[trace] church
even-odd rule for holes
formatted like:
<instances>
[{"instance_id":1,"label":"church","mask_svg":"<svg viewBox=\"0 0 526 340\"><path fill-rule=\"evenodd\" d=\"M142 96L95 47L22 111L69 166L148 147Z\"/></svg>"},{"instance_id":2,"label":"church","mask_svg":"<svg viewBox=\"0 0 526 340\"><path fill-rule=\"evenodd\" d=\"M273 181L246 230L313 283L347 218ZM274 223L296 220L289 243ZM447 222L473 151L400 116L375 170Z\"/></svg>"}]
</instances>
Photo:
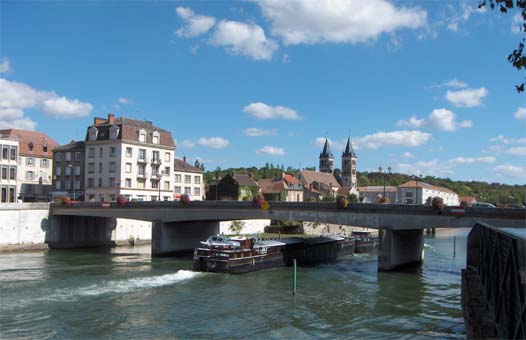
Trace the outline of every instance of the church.
<instances>
[{"instance_id":1,"label":"church","mask_svg":"<svg viewBox=\"0 0 526 340\"><path fill-rule=\"evenodd\" d=\"M352 145L350 136L347 141L346 147L341 156L341 170L334 167L334 157L331 151L328 139L325 140L323 149L319 156L319 171L302 170L298 172L296 177L301 181L305 188L304 198L308 200L311 196L316 199L320 199L328 195L334 195L332 196L343 195L347 196L352 193L358 195L357 184L356 161L357 157Z\"/></svg>"}]
</instances>

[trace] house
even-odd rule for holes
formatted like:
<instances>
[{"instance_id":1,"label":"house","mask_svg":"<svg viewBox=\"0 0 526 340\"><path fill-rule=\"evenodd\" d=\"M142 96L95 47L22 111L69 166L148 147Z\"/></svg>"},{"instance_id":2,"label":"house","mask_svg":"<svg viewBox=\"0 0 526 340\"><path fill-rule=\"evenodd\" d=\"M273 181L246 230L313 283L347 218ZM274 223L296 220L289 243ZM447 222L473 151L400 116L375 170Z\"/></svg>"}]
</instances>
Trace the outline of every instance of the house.
<instances>
[{"instance_id":1,"label":"house","mask_svg":"<svg viewBox=\"0 0 526 340\"><path fill-rule=\"evenodd\" d=\"M117 118L112 114L108 114L107 118L101 118L95 117L92 125L88 127L85 140L85 162L86 166L85 177L85 192L86 200L93 201L115 201L119 195L123 195L127 200L146 201L162 200L167 201L173 199L173 172L175 149L174 141L170 132L155 126L152 122L136 120L124 117Z\"/></svg>"},{"instance_id":2,"label":"house","mask_svg":"<svg viewBox=\"0 0 526 340\"><path fill-rule=\"evenodd\" d=\"M398 186L397 191L398 203L405 204L425 204L429 197L433 198L436 197L442 197L444 204L451 206L455 206L459 204L459 198L458 194L449 189L442 187L432 185L424 182L412 180Z\"/></svg>"},{"instance_id":3,"label":"house","mask_svg":"<svg viewBox=\"0 0 526 340\"><path fill-rule=\"evenodd\" d=\"M82 201L84 200L85 178L85 141L72 141L69 143L58 147L53 150L53 163L52 190L51 194L53 198L58 198L67 196L73 199Z\"/></svg>"},{"instance_id":4,"label":"house","mask_svg":"<svg viewBox=\"0 0 526 340\"><path fill-rule=\"evenodd\" d=\"M363 203L376 203L381 202L384 195L384 186L364 186L358 187L359 197L359 201ZM396 186L385 186L385 197L388 203L398 203L397 193L398 191Z\"/></svg>"},{"instance_id":5,"label":"house","mask_svg":"<svg viewBox=\"0 0 526 340\"><path fill-rule=\"evenodd\" d=\"M320 172L308 170L301 170L296 173L296 177L304 188L304 200L308 200L312 198L316 200L321 199L326 196L331 196L335 197L338 190L341 186L337 180L333 173L325 172Z\"/></svg>"},{"instance_id":6,"label":"house","mask_svg":"<svg viewBox=\"0 0 526 340\"><path fill-rule=\"evenodd\" d=\"M281 177L277 179L265 179L258 181L261 192L267 201L276 201L299 202L303 202L303 187L298 179L289 174L283 173Z\"/></svg>"},{"instance_id":7,"label":"house","mask_svg":"<svg viewBox=\"0 0 526 340\"><path fill-rule=\"evenodd\" d=\"M41 132L12 129L0 130L0 135L5 136L8 138L18 140L18 167L16 170L18 197L24 202L47 201L51 198L50 193L52 182L52 150L59 144L46 134ZM13 171L11 167L8 171Z\"/></svg>"},{"instance_id":8,"label":"house","mask_svg":"<svg viewBox=\"0 0 526 340\"><path fill-rule=\"evenodd\" d=\"M10 203L17 202L18 193L17 188L18 159L19 155L19 145L18 136L0 135L0 147L1 151L0 168L0 203Z\"/></svg>"},{"instance_id":9,"label":"house","mask_svg":"<svg viewBox=\"0 0 526 340\"><path fill-rule=\"evenodd\" d=\"M183 193L188 194L191 200L203 200L205 193L203 174L203 170L186 163L186 156L181 159L174 159L174 199L179 199Z\"/></svg>"},{"instance_id":10,"label":"house","mask_svg":"<svg viewBox=\"0 0 526 340\"><path fill-rule=\"evenodd\" d=\"M215 187L217 191L217 200L243 200L250 199L259 192L259 188L258 183L254 181L251 174L239 174L231 173L233 174L228 174L219 181ZM213 193L208 196L213 199Z\"/></svg>"}]
</instances>

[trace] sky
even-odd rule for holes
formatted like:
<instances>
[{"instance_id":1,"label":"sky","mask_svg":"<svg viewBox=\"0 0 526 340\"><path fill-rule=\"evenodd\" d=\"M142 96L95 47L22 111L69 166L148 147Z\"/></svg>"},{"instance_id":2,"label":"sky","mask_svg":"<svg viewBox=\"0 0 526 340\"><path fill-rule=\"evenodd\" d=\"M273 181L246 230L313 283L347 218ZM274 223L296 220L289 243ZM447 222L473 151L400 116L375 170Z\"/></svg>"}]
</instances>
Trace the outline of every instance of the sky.
<instances>
[{"instance_id":1,"label":"sky","mask_svg":"<svg viewBox=\"0 0 526 340\"><path fill-rule=\"evenodd\" d=\"M317 166L324 139L329 138L337 167L341 167L341 154L349 135L356 151L358 171L377 171L379 166L407 174L514 184L526 184L526 95L514 91L523 76L507 62L507 56L518 44L524 33L520 31L518 10L505 14L477 8L478 1L400 1L372 0L294 1L265 0L261 1L0 1L0 128L18 128L45 132L60 144L83 139L94 117L106 117L108 113L151 122L171 132L177 144L176 155L192 162L198 158L207 169L258 166L270 163L299 168Z\"/></svg>"}]
</instances>

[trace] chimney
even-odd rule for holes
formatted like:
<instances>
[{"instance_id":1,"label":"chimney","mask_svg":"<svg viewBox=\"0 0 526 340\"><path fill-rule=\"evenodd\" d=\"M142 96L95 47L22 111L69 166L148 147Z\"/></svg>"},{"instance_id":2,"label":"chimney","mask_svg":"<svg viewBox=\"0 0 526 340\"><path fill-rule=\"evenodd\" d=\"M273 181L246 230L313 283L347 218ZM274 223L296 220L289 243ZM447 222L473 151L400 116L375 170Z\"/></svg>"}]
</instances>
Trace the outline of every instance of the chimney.
<instances>
[{"instance_id":1,"label":"chimney","mask_svg":"<svg viewBox=\"0 0 526 340\"><path fill-rule=\"evenodd\" d=\"M115 115L113 114L108 114L107 121L109 123L113 123L115 120Z\"/></svg>"},{"instance_id":2,"label":"chimney","mask_svg":"<svg viewBox=\"0 0 526 340\"><path fill-rule=\"evenodd\" d=\"M98 117L94 117L94 121L93 125L99 125L105 123L106 120L103 118Z\"/></svg>"},{"instance_id":3,"label":"chimney","mask_svg":"<svg viewBox=\"0 0 526 340\"><path fill-rule=\"evenodd\" d=\"M252 180L253 178L253 173L251 172L247 172L247 174Z\"/></svg>"},{"instance_id":4,"label":"chimney","mask_svg":"<svg viewBox=\"0 0 526 340\"><path fill-rule=\"evenodd\" d=\"M183 162L186 163L186 156L183 156Z\"/></svg>"}]
</instances>

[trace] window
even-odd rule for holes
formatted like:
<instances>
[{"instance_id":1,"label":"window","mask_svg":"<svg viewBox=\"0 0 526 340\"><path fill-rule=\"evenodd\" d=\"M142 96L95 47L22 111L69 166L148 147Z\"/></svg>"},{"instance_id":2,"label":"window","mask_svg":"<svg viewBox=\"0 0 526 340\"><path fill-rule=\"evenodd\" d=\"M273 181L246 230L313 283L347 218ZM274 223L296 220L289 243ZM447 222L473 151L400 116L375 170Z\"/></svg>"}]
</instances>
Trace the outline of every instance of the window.
<instances>
[{"instance_id":1,"label":"window","mask_svg":"<svg viewBox=\"0 0 526 340\"><path fill-rule=\"evenodd\" d=\"M34 178L34 172L32 171L26 171L26 176L24 177L28 180L33 180ZM3 177L3 174L2 175Z\"/></svg>"},{"instance_id":2,"label":"window","mask_svg":"<svg viewBox=\"0 0 526 340\"><path fill-rule=\"evenodd\" d=\"M199 176L194 176L194 183L196 184L200 184L201 182L201 177Z\"/></svg>"},{"instance_id":3,"label":"window","mask_svg":"<svg viewBox=\"0 0 526 340\"><path fill-rule=\"evenodd\" d=\"M16 160L16 156L17 148L13 147L10 150L10 159L12 160Z\"/></svg>"},{"instance_id":4,"label":"window","mask_svg":"<svg viewBox=\"0 0 526 340\"><path fill-rule=\"evenodd\" d=\"M98 181L98 187L102 187L102 178L99 178Z\"/></svg>"},{"instance_id":5,"label":"window","mask_svg":"<svg viewBox=\"0 0 526 340\"><path fill-rule=\"evenodd\" d=\"M126 147L126 157L132 157L132 147Z\"/></svg>"},{"instance_id":6,"label":"window","mask_svg":"<svg viewBox=\"0 0 526 340\"><path fill-rule=\"evenodd\" d=\"M46 168L50 165L49 164L48 159L44 158L42 159L41 160L41 167Z\"/></svg>"},{"instance_id":7,"label":"window","mask_svg":"<svg viewBox=\"0 0 526 340\"><path fill-rule=\"evenodd\" d=\"M109 172L111 173L115 173L116 169L116 163L114 162L110 162L109 165Z\"/></svg>"},{"instance_id":8,"label":"window","mask_svg":"<svg viewBox=\"0 0 526 340\"><path fill-rule=\"evenodd\" d=\"M98 172L101 173L102 171L102 163L98 163L98 168L99 168Z\"/></svg>"},{"instance_id":9,"label":"window","mask_svg":"<svg viewBox=\"0 0 526 340\"><path fill-rule=\"evenodd\" d=\"M150 201L157 201L158 199L158 197L156 196L152 196L154 195L150 196Z\"/></svg>"},{"instance_id":10,"label":"window","mask_svg":"<svg viewBox=\"0 0 526 340\"><path fill-rule=\"evenodd\" d=\"M60 166L56 166L55 173L58 177L59 176L61 175L61 168Z\"/></svg>"},{"instance_id":11,"label":"window","mask_svg":"<svg viewBox=\"0 0 526 340\"><path fill-rule=\"evenodd\" d=\"M125 187L127 188L131 188L132 184L131 185L132 181L131 183L131 178L126 178L125 181Z\"/></svg>"},{"instance_id":12,"label":"window","mask_svg":"<svg viewBox=\"0 0 526 340\"><path fill-rule=\"evenodd\" d=\"M79 165L78 165L76 166L75 167L75 175L80 175L80 169L81 169Z\"/></svg>"},{"instance_id":13,"label":"window","mask_svg":"<svg viewBox=\"0 0 526 340\"><path fill-rule=\"evenodd\" d=\"M6 167L2 167L2 179L7 179L8 168Z\"/></svg>"},{"instance_id":14,"label":"window","mask_svg":"<svg viewBox=\"0 0 526 340\"><path fill-rule=\"evenodd\" d=\"M61 185L60 181L57 180L55 183L55 189L61 189Z\"/></svg>"},{"instance_id":15,"label":"window","mask_svg":"<svg viewBox=\"0 0 526 340\"><path fill-rule=\"evenodd\" d=\"M119 128L116 126L112 126L110 129L110 139L112 139L113 140L118 138Z\"/></svg>"},{"instance_id":16,"label":"window","mask_svg":"<svg viewBox=\"0 0 526 340\"><path fill-rule=\"evenodd\" d=\"M169 152L166 152L165 155L164 160L167 162L169 162L171 158L171 156Z\"/></svg>"},{"instance_id":17,"label":"window","mask_svg":"<svg viewBox=\"0 0 526 340\"><path fill-rule=\"evenodd\" d=\"M139 142L146 142L146 131L143 129L141 129L138 133L138 138Z\"/></svg>"},{"instance_id":18,"label":"window","mask_svg":"<svg viewBox=\"0 0 526 340\"><path fill-rule=\"evenodd\" d=\"M111 187L115 187L116 181L115 183L115 179L114 177L110 177L109 180L109 186Z\"/></svg>"},{"instance_id":19,"label":"window","mask_svg":"<svg viewBox=\"0 0 526 340\"><path fill-rule=\"evenodd\" d=\"M181 183L181 175L179 174L175 174L175 182L177 183Z\"/></svg>"},{"instance_id":20,"label":"window","mask_svg":"<svg viewBox=\"0 0 526 340\"><path fill-rule=\"evenodd\" d=\"M185 190L185 194L191 195L191 187L186 187L184 188Z\"/></svg>"},{"instance_id":21,"label":"window","mask_svg":"<svg viewBox=\"0 0 526 340\"><path fill-rule=\"evenodd\" d=\"M89 148L88 151L88 157L90 158L94 158L95 156L95 148Z\"/></svg>"},{"instance_id":22,"label":"window","mask_svg":"<svg viewBox=\"0 0 526 340\"><path fill-rule=\"evenodd\" d=\"M2 158L4 159L8 159L8 147L6 146L4 146L2 150Z\"/></svg>"},{"instance_id":23,"label":"window","mask_svg":"<svg viewBox=\"0 0 526 340\"><path fill-rule=\"evenodd\" d=\"M160 151L153 151L152 154L152 161L154 162L158 162L160 161L159 152Z\"/></svg>"},{"instance_id":24,"label":"window","mask_svg":"<svg viewBox=\"0 0 526 340\"><path fill-rule=\"evenodd\" d=\"M110 196L110 201L115 201L116 199L116 198L115 194L110 194L109 198Z\"/></svg>"},{"instance_id":25,"label":"window","mask_svg":"<svg viewBox=\"0 0 526 340\"><path fill-rule=\"evenodd\" d=\"M71 169L69 166L65 168L65 174L66 176L70 176L71 174Z\"/></svg>"},{"instance_id":26,"label":"window","mask_svg":"<svg viewBox=\"0 0 526 340\"><path fill-rule=\"evenodd\" d=\"M65 189L68 190L71 188L71 182L69 181L65 181Z\"/></svg>"},{"instance_id":27,"label":"window","mask_svg":"<svg viewBox=\"0 0 526 340\"><path fill-rule=\"evenodd\" d=\"M101 147L99 147L99 158L103 157L103 148Z\"/></svg>"},{"instance_id":28,"label":"window","mask_svg":"<svg viewBox=\"0 0 526 340\"><path fill-rule=\"evenodd\" d=\"M93 188L94 186L94 178L88 178L88 187Z\"/></svg>"},{"instance_id":29,"label":"window","mask_svg":"<svg viewBox=\"0 0 526 340\"><path fill-rule=\"evenodd\" d=\"M200 188L198 187L194 187L194 196L199 196L201 195L200 190Z\"/></svg>"},{"instance_id":30,"label":"window","mask_svg":"<svg viewBox=\"0 0 526 340\"><path fill-rule=\"evenodd\" d=\"M174 188L174 192L177 194L181 194L181 187L179 186L175 186Z\"/></svg>"},{"instance_id":31,"label":"window","mask_svg":"<svg viewBox=\"0 0 526 340\"><path fill-rule=\"evenodd\" d=\"M71 152L66 152L65 156L65 160L67 161L71 161Z\"/></svg>"},{"instance_id":32,"label":"window","mask_svg":"<svg viewBox=\"0 0 526 340\"><path fill-rule=\"evenodd\" d=\"M166 176L169 176L170 174L170 167L165 167L164 170L163 174Z\"/></svg>"},{"instance_id":33,"label":"window","mask_svg":"<svg viewBox=\"0 0 526 340\"><path fill-rule=\"evenodd\" d=\"M138 167L138 175L141 176L145 176L145 165L141 164Z\"/></svg>"},{"instance_id":34,"label":"window","mask_svg":"<svg viewBox=\"0 0 526 340\"><path fill-rule=\"evenodd\" d=\"M48 152L48 147L45 143L43 146L43 152L46 153Z\"/></svg>"},{"instance_id":35,"label":"window","mask_svg":"<svg viewBox=\"0 0 526 340\"><path fill-rule=\"evenodd\" d=\"M9 170L9 179L11 180L15 180L16 178L16 168L12 167Z\"/></svg>"},{"instance_id":36,"label":"window","mask_svg":"<svg viewBox=\"0 0 526 340\"><path fill-rule=\"evenodd\" d=\"M31 153L32 152L34 148L34 145L31 141L28 145L28 149Z\"/></svg>"},{"instance_id":37,"label":"window","mask_svg":"<svg viewBox=\"0 0 526 340\"><path fill-rule=\"evenodd\" d=\"M144 179L142 180L137 180L137 187L140 189L144 189L145 187L145 181Z\"/></svg>"},{"instance_id":38,"label":"window","mask_svg":"<svg viewBox=\"0 0 526 340\"><path fill-rule=\"evenodd\" d=\"M130 163L126 163L125 166L125 172L127 173L131 173L132 169L132 164Z\"/></svg>"},{"instance_id":39,"label":"window","mask_svg":"<svg viewBox=\"0 0 526 340\"><path fill-rule=\"evenodd\" d=\"M116 147L112 146L110 148L110 157L115 157L116 155Z\"/></svg>"},{"instance_id":40,"label":"window","mask_svg":"<svg viewBox=\"0 0 526 340\"><path fill-rule=\"evenodd\" d=\"M160 140L160 133L158 131L154 131L152 134L152 143L155 144L159 144Z\"/></svg>"},{"instance_id":41,"label":"window","mask_svg":"<svg viewBox=\"0 0 526 340\"><path fill-rule=\"evenodd\" d=\"M80 161L81 159L81 152L75 152L75 159L76 161Z\"/></svg>"},{"instance_id":42,"label":"window","mask_svg":"<svg viewBox=\"0 0 526 340\"><path fill-rule=\"evenodd\" d=\"M74 184L74 186L75 184L74 189L76 188L80 188L80 180L75 180Z\"/></svg>"},{"instance_id":43,"label":"window","mask_svg":"<svg viewBox=\"0 0 526 340\"><path fill-rule=\"evenodd\" d=\"M158 181L151 181L151 188L153 189L157 189L158 187Z\"/></svg>"},{"instance_id":44,"label":"window","mask_svg":"<svg viewBox=\"0 0 526 340\"><path fill-rule=\"evenodd\" d=\"M191 182L191 175L185 175L184 178L184 183L190 184Z\"/></svg>"},{"instance_id":45,"label":"window","mask_svg":"<svg viewBox=\"0 0 526 340\"><path fill-rule=\"evenodd\" d=\"M89 129L89 140L92 141L96 140L97 138L97 134L98 130L95 128L93 127Z\"/></svg>"},{"instance_id":46,"label":"window","mask_svg":"<svg viewBox=\"0 0 526 340\"><path fill-rule=\"evenodd\" d=\"M144 161L146 158L146 149L139 149L139 160L140 160Z\"/></svg>"},{"instance_id":47,"label":"window","mask_svg":"<svg viewBox=\"0 0 526 340\"><path fill-rule=\"evenodd\" d=\"M95 172L95 163L88 163L88 173L90 173L90 174Z\"/></svg>"},{"instance_id":48,"label":"window","mask_svg":"<svg viewBox=\"0 0 526 340\"><path fill-rule=\"evenodd\" d=\"M137 195L137 201L140 202L144 201L145 197L144 195Z\"/></svg>"},{"instance_id":49,"label":"window","mask_svg":"<svg viewBox=\"0 0 526 340\"><path fill-rule=\"evenodd\" d=\"M29 166L34 166L34 158L30 157L29 157L27 158L26 159L26 165Z\"/></svg>"},{"instance_id":50,"label":"window","mask_svg":"<svg viewBox=\"0 0 526 340\"><path fill-rule=\"evenodd\" d=\"M169 181L165 181L164 183L163 190L170 190L170 183Z\"/></svg>"}]
</instances>

